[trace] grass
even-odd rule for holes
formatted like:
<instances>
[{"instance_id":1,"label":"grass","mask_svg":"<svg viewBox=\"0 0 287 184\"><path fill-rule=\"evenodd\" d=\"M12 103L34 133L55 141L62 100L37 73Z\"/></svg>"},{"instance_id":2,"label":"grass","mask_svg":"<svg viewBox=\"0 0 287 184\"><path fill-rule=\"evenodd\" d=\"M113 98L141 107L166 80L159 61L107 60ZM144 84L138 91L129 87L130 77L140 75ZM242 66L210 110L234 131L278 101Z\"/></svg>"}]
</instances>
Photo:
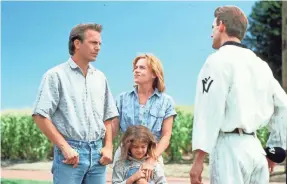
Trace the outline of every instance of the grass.
<instances>
[{"instance_id":1,"label":"grass","mask_svg":"<svg viewBox=\"0 0 287 184\"><path fill-rule=\"evenodd\" d=\"M1 184L52 184L52 182L46 181L41 181L31 180L27 180L11 179L1 179Z\"/></svg>"},{"instance_id":2,"label":"grass","mask_svg":"<svg viewBox=\"0 0 287 184\"><path fill-rule=\"evenodd\" d=\"M183 105L179 105L175 107L185 113L193 113L194 108L193 104L192 106Z\"/></svg>"},{"instance_id":3,"label":"grass","mask_svg":"<svg viewBox=\"0 0 287 184\"><path fill-rule=\"evenodd\" d=\"M25 108L21 109L6 109L1 111L1 115L11 114L22 115L30 115L32 113L32 109L28 108Z\"/></svg>"}]
</instances>

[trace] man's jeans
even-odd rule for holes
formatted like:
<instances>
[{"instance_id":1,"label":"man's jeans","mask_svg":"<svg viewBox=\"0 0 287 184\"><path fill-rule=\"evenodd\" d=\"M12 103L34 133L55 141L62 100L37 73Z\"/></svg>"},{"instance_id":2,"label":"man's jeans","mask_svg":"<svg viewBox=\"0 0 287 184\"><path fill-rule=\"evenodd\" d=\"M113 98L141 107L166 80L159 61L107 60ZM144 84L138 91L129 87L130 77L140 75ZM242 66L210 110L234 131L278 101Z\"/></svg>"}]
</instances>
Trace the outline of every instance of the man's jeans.
<instances>
[{"instance_id":1,"label":"man's jeans","mask_svg":"<svg viewBox=\"0 0 287 184\"><path fill-rule=\"evenodd\" d=\"M77 167L73 169L73 165L63 163L64 157L61 151L57 146L54 146L54 157L52 169L53 177L53 183L56 184L106 184L106 166L100 165L99 161L101 157L102 139L101 139L97 141L82 141L68 140L68 142L74 150L75 149L79 154L79 163Z\"/></svg>"}]
</instances>

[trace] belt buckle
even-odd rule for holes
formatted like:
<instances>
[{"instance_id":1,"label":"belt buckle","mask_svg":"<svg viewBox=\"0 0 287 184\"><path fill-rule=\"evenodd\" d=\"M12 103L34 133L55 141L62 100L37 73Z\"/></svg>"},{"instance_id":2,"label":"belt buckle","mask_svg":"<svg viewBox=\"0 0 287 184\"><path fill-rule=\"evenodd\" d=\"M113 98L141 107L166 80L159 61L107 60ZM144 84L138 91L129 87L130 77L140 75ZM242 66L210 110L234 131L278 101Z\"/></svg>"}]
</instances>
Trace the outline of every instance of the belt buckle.
<instances>
[{"instance_id":1,"label":"belt buckle","mask_svg":"<svg viewBox=\"0 0 287 184\"><path fill-rule=\"evenodd\" d=\"M238 131L239 131L239 135L242 136L243 134L243 130L239 128Z\"/></svg>"}]
</instances>

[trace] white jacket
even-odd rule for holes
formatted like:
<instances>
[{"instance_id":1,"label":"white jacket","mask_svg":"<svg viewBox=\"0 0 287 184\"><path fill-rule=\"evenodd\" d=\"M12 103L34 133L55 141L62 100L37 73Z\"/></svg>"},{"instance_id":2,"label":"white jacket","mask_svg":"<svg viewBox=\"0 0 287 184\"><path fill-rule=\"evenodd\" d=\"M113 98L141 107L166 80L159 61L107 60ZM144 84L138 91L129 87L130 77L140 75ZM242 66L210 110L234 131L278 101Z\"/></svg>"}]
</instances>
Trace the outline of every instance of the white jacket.
<instances>
[{"instance_id":1,"label":"white jacket","mask_svg":"<svg viewBox=\"0 0 287 184\"><path fill-rule=\"evenodd\" d=\"M193 126L192 143L193 150L200 149L210 154L215 144L220 131L225 132L230 132L237 128L241 128L248 133L255 132L262 127L268 125L271 133L266 146L276 146L281 147L286 150L286 135L287 113L287 95L274 77L268 64L255 55L251 50L233 45L224 45L216 52L208 57L199 74L197 83Z\"/></svg>"}]
</instances>

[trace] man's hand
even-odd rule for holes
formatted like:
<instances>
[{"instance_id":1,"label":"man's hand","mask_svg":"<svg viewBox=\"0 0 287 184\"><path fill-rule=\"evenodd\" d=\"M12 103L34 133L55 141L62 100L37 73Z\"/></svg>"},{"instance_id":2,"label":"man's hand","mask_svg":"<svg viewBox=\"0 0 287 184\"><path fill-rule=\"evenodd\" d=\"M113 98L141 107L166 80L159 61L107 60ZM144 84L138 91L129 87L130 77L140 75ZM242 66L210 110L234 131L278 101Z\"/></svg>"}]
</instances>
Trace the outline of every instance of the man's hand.
<instances>
[{"instance_id":1,"label":"man's hand","mask_svg":"<svg viewBox=\"0 0 287 184\"><path fill-rule=\"evenodd\" d=\"M33 115L33 119L41 131L42 132L46 135L49 140L59 148L63 155L65 159L62 162L66 164L72 164L74 168L77 167L77 166L79 162L79 155L67 142L62 135L57 129L53 123L52 122L52 121L45 117L41 115L37 114L38 115Z\"/></svg>"},{"instance_id":2,"label":"man's hand","mask_svg":"<svg viewBox=\"0 0 287 184\"><path fill-rule=\"evenodd\" d=\"M73 149L69 144L68 146L61 149L61 151L65 159L65 160L62 161L63 163L68 164L72 164L74 168L76 168L79 162L79 155L77 151Z\"/></svg>"},{"instance_id":3,"label":"man's hand","mask_svg":"<svg viewBox=\"0 0 287 184\"><path fill-rule=\"evenodd\" d=\"M204 160L205 156L207 153L201 150L196 150L195 153L195 157L194 162L190 171L190 180L191 184L202 184L202 177L201 177L203 169Z\"/></svg>"},{"instance_id":4,"label":"man's hand","mask_svg":"<svg viewBox=\"0 0 287 184\"><path fill-rule=\"evenodd\" d=\"M146 175L145 180L148 181L153 177L153 172L155 165L157 161L151 157L149 157L142 165L142 169L146 171Z\"/></svg>"},{"instance_id":5,"label":"man's hand","mask_svg":"<svg viewBox=\"0 0 287 184\"><path fill-rule=\"evenodd\" d=\"M106 165L107 165L111 163L112 161L112 154L113 148L111 147L106 147L106 146L102 148L101 152L102 156L99 162L101 163L99 164Z\"/></svg>"},{"instance_id":6,"label":"man's hand","mask_svg":"<svg viewBox=\"0 0 287 184\"><path fill-rule=\"evenodd\" d=\"M192 166L191 170L190 171L190 178L191 184L202 184L202 177L201 177L203 169L203 163L194 163Z\"/></svg>"},{"instance_id":7,"label":"man's hand","mask_svg":"<svg viewBox=\"0 0 287 184\"><path fill-rule=\"evenodd\" d=\"M267 158L266 157L268 164L268 166L270 174L272 174L276 165L276 163L272 161Z\"/></svg>"}]
</instances>

